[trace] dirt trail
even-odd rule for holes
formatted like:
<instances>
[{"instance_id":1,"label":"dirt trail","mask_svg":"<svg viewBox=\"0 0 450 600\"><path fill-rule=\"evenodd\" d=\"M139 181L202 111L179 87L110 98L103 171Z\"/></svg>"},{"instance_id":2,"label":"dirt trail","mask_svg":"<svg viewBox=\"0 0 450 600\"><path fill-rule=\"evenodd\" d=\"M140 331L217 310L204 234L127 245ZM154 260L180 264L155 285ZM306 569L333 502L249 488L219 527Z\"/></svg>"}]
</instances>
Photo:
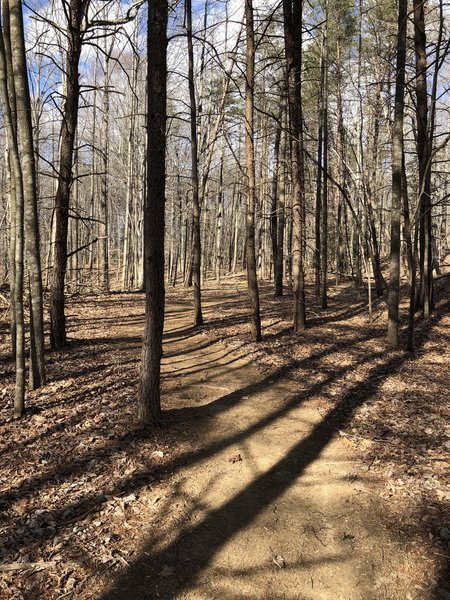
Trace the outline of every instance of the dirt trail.
<instances>
[{"instance_id":1,"label":"dirt trail","mask_svg":"<svg viewBox=\"0 0 450 600\"><path fill-rule=\"evenodd\" d=\"M368 465L358 461L332 424L323 420L320 402L308 385L303 388L282 377L264 377L249 363L220 343L213 343L203 334L190 328L191 315L188 304L176 303L168 307L165 341L164 388L171 401L168 419L196 441L183 467L178 469L155 507L159 514L138 544L135 561L125 569L103 598L202 600L250 598L256 600L337 599L425 598L417 588L405 593L409 569L414 567L414 558L399 538L397 525L387 519ZM211 299L205 308L210 317L215 315L217 304ZM127 326L126 337L134 332Z\"/></svg>"}]
</instances>

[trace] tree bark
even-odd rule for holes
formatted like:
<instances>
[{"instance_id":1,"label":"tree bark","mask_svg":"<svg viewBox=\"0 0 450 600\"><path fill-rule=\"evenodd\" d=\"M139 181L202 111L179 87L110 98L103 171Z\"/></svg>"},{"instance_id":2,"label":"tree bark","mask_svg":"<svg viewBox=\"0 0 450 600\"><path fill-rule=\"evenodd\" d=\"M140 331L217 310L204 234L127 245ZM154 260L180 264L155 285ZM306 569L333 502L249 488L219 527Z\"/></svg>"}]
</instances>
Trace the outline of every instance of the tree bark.
<instances>
[{"instance_id":1,"label":"tree bark","mask_svg":"<svg viewBox=\"0 0 450 600\"><path fill-rule=\"evenodd\" d=\"M23 180L17 140L17 130L13 121L13 114L11 107L10 98L15 98L15 89L9 89L10 84L14 86L14 79L8 77L8 66L12 64L9 45L6 46L0 21L0 94L6 131L10 164L12 167L11 180L14 180L14 186L11 190L11 200L14 204L14 221L11 225L14 233L11 241L14 245L14 282L13 286L14 294L12 298L12 309L14 314L15 332L15 365L16 375L14 409L14 417L18 418L22 416L25 408L25 348L23 296L24 286L24 199Z\"/></svg>"},{"instance_id":2,"label":"tree bark","mask_svg":"<svg viewBox=\"0 0 450 600\"><path fill-rule=\"evenodd\" d=\"M285 52L287 69L290 124L289 129L291 137L292 191L292 255L293 307L293 326L294 332L303 331L306 327L305 286L304 273L304 178L303 136L301 82L302 50L302 15L303 5L302 0L283 0L284 27L285 37Z\"/></svg>"},{"instance_id":3,"label":"tree bark","mask_svg":"<svg viewBox=\"0 0 450 600\"><path fill-rule=\"evenodd\" d=\"M106 294L109 290L109 195L108 175L109 171L109 123L110 101L109 96L110 74L110 58L112 51L112 46L107 50L105 42L105 53L103 69L104 73L102 133L103 137L102 142L102 166L99 220L99 282L101 291Z\"/></svg>"},{"instance_id":4,"label":"tree bark","mask_svg":"<svg viewBox=\"0 0 450 600\"><path fill-rule=\"evenodd\" d=\"M23 182L24 204L24 214L26 234L26 248L30 293L30 374L29 385L30 389L36 389L45 383L44 331L42 278L41 265L39 231L37 209L37 184L30 97L26 59L22 10L21 0L9 0L12 61L17 113L17 127L21 150L21 166Z\"/></svg>"},{"instance_id":5,"label":"tree bark","mask_svg":"<svg viewBox=\"0 0 450 600\"><path fill-rule=\"evenodd\" d=\"M141 372L138 396L138 418L143 424L158 423L161 417L160 378L164 316L164 252L166 153L167 40L168 0L148 0L148 73L147 160L147 187L144 208L144 270L145 292L145 325L142 352Z\"/></svg>"},{"instance_id":6,"label":"tree bark","mask_svg":"<svg viewBox=\"0 0 450 600\"><path fill-rule=\"evenodd\" d=\"M424 318L428 318L430 313L431 297L431 260L430 253L431 221L430 188L431 184L429 162L430 158L429 147L427 77L427 57L424 0L413 0L414 36L414 41L416 60L416 125L417 129L416 142L419 172L419 196L418 200L419 214L419 298Z\"/></svg>"},{"instance_id":7,"label":"tree bark","mask_svg":"<svg viewBox=\"0 0 450 600\"><path fill-rule=\"evenodd\" d=\"M328 267L328 5L327 0L325 0L324 13L325 24L324 37L323 76L323 109L322 113L323 129L323 184L322 207L322 225L320 250L321 266L320 296L322 308L327 308Z\"/></svg>"},{"instance_id":8,"label":"tree bark","mask_svg":"<svg viewBox=\"0 0 450 600\"><path fill-rule=\"evenodd\" d=\"M279 202L279 194L280 188L279 184L280 174L280 149L282 129L281 125L283 117L283 107L281 104L279 115L279 125L276 130L274 144L274 167L272 180L271 201L270 224L270 230L272 250L272 256L275 287L275 296L283 294L277 294L277 282L279 278L278 271L279 266L278 255L278 245L277 241L278 233L278 221L280 217L279 212L280 203Z\"/></svg>"},{"instance_id":9,"label":"tree bark","mask_svg":"<svg viewBox=\"0 0 450 600\"><path fill-rule=\"evenodd\" d=\"M200 225L201 213L199 189L198 152L197 113L196 100L194 82L194 62L193 43L192 20L192 4L191 0L185 0L188 48L188 79L190 103L191 154L192 193L193 207L193 253L192 268L194 300L194 325L199 326L203 325L203 321L201 301L201 234Z\"/></svg>"},{"instance_id":10,"label":"tree bark","mask_svg":"<svg viewBox=\"0 0 450 600\"><path fill-rule=\"evenodd\" d=\"M406 40L407 20L407 0L399 0L397 44L397 54L393 135L392 164L392 192L391 225L390 272L390 277L388 289L388 318L387 341L391 347L397 348L399 344L399 305L400 283L400 252L401 248L400 237L400 227L402 196L403 152L404 91L405 85Z\"/></svg>"},{"instance_id":11,"label":"tree bark","mask_svg":"<svg viewBox=\"0 0 450 600\"><path fill-rule=\"evenodd\" d=\"M255 218L256 196L255 169L254 140L254 102L255 62L255 48L253 14L253 7L252 0L245 0L246 38L246 69L245 92L245 141L247 188L246 246L246 259L248 290L251 307L251 336L254 341L261 341L261 325L259 295L257 277L255 243Z\"/></svg>"},{"instance_id":12,"label":"tree bark","mask_svg":"<svg viewBox=\"0 0 450 600\"><path fill-rule=\"evenodd\" d=\"M49 305L51 331L50 335L52 349L58 349L63 347L67 344L66 331L65 308L65 279L67 267L67 246L70 187L72 183L73 150L78 118L78 106L80 89L79 82L79 62L82 45L82 20L88 5L88 0L70 0L68 15L66 65L66 96L63 109L63 120L61 124L59 174L55 202L55 239L53 272L51 281Z\"/></svg>"}]
</instances>

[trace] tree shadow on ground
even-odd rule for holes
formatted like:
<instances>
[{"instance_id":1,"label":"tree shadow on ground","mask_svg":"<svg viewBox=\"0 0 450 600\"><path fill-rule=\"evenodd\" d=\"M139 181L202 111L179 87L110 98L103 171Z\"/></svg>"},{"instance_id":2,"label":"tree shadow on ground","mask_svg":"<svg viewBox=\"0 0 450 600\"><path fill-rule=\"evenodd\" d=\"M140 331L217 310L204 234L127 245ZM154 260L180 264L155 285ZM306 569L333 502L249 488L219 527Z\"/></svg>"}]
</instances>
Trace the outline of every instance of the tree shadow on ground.
<instances>
[{"instance_id":1,"label":"tree shadow on ground","mask_svg":"<svg viewBox=\"0 0 450 600\"><path fill-rule=\"evenodd\" d=\"M156 550L152 539L144 549L150 557L141 554L126 572L121 575L105 598L121 598L131 595L122 588L136 585L134 598L147 597L157 589L151 586L166 586L167 592L166 598L190 586L201 571L232 535L251 523L262 510L288 488L320 454L336 433L350 422L355 410L379 390L383 382L390 374L400 372L402 366L409 356L403 353L388 353L382 363L372 369L365 380L351 387L337 404L305 439L299 441L275 466L218 510L210 512L199 525L184 530L163 550ZM159 480L207 458L236 443L244 440L253 433L270 426L310 396L319 393L325 385L338 380L355 367L354 363L346 366L339 366L332 372L326 373L323 381L313 385L308 384L304 391L281 402L279 408L263 418L233 435L225 435L215 443L185 452L170 462L139 471L131 476L115 475L110 484L95 495L90 494L47 512L42 518L56 521L59 530L84 519L86 514L94 515L102 509L105 495L118 489L124 494L138 490L148 485L149 477ZM339 340L302 361L292 361L256 384L244 387L200 407L186 407L165 412L171 430L183 423L188 423L190 432L202 434L208 424L205 420L238 404L249 394L258 395L269 389L275 379L287 376L292 371L301 367L305 373L320 366L320 359L364 341L371 336L371 331L367 335ZM63 482L88 471L92 460L109 461L133 443L137 443L153 433L136 429L121 438L116 438L100 452L96 450L72 460L65 458L63 463L29 479L12 493L1 496L2 506L14 504L17 500L28 497L46 486ZM174 555L181 557L183 573L173 581L161 583L160 573L165 564L170 563ZM137 337L122 337L122 342L130 352L137 350ZM107 353L114 339L110 338L98 338L107 348L99 350L99 356ZM371 360L380 358L379 352L362 356L361 362L370 365ZM80 394L72 390L66 402L75 404L81 400ZM435 316L419 342L423 343L440 316ZM17 538L18 547L26 548L36 542L24 538ZM196 336L196 330L185 328L184 336ZM85 370L77 369L71 374L82 379ZM196 552L195 565L189 557L193 547ZM41 541L51 537L53 533L42 534ZM181 333L173 331L169 343ZM19 519L11 522L12 529L20 524ZM137 586L137 580L145 582L145 589ZM79 414L74 420L75 425L82 421ZM102 395L102 388L99 384L97 393ZM57 424L55 431L61 431ZM345 560L344 556L335 560Z\"/></svg>"},{"instance_id":2,"label":"tree shadow on ground","mask_svg":"<svg viewBox=\"0 0 450 600\"><path fill-rule=\"evenodd\" d=\"M274 502L296 481L304 474L306 468L316 460L338 432L349 425L356 410L381 389L382 384L388 376L399 372L411 355L401 352L386 352L386 359L371 368L366 378L348 388L343 396L313 428L311 432L291 448L278 462L218 508L209 512L198 524L184 529L162 549L157 547L152 538L142 546L138 557L116 580L109 591L102 596L103 600L123 599L127 594L135 599L154 597L172 598L191 587L199 575L210 563L213 558L232 537L252 523L263 510ZM172 565L176 560L177 568L168 580L161 576L166 565ZM436 324L441 318L437 314L429 325ZM424 343L431 325L419 342ZM370 365L371 356L366 356L366 360ZM259 427L268 423L258 423ZM298 403L304 398L298 397ZM198 417L197 409L194 416Z\"/></svg>"}]
</instances>

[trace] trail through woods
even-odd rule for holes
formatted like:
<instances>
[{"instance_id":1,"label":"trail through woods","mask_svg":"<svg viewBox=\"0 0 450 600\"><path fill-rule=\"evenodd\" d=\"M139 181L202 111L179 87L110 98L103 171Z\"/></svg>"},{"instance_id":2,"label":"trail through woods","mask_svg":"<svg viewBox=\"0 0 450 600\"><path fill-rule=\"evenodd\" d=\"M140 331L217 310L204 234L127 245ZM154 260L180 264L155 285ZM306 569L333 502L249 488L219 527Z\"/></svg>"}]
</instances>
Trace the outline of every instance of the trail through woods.
<instances>
[{"instance_id":1,"label":"trail through woods","mask_svg":"<svg viewBox=\"0 0 450 600\"><path fill-rule=\"evenodd\" d=\"M290 299L274 300L269 289L263 291L263 345L248 342L246 297L242 278L232 278L218 290L207 286L204 305L206 329L192 329L192 307L185 290L168 293L163 385L166 426L158 430L133 429L134 398L142 329L142 295L132 294L76 299L70 303L71 345L68 355L52 354L50 385L33 395L26 421L12 422L3 408L0 505L6 518L1 521L3 564L28 563L27 569L0 572L2 598L65 598L210 600L215 599L426 599L445 596L446 492L443 475L448 468L444 414L448 406L448 315L438 317L422 336L415 359L403 352L385 352L381 323L367 324L364 302L345 286L331 294L329 309L301 338L287 332ZM353 306L345 309L346 294L353 294ZM1 376L8 377L8 365Z\"/></svg>"}]
</instances>

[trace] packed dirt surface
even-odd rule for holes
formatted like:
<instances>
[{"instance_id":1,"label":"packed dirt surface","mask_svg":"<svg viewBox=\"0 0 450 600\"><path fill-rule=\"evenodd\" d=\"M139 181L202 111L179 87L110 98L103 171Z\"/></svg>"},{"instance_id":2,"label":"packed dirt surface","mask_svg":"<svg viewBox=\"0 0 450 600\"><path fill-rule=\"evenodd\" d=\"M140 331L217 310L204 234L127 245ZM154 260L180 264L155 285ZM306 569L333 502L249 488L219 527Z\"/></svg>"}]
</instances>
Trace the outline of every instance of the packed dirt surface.
<instances>
[{"instance_id":1,"label":"packed dirt surface","mask_svg":"<svg viewBox=\"0 0 450 600\"><path fill-rule=\"evenodd\" d=\"M259 346L248 341L246 296L243 278L226 278L218 292L213 283L204 290L205 329L193 329L189 290L168 290L163 369L164 428L143 430L135 423L135 392L139 366L144 297L137 293L75 299L69 304L70 345L66 353L52 354L49 385L31 395L28 414L21 422L12 421L10 401L0 411L2 442L0 491L2 564L0 588L1 598L151 599L204 600L385 599L448 598L445 578L448 523L448 437L445 430L448 413L449 349L448 289L441 290L439 309L432 323L419 334L416 354L385 351L382 307L375 307L375 322L367 323L365 302L345 285L331 294L329 311L309 315L310 327L304 335L293 336L289 330L290 298L274 299L268 286L262 292L264 340ZM2 366L2 396L12 399L11 364L7 359Z\"/></svg>"}]
</instances>

